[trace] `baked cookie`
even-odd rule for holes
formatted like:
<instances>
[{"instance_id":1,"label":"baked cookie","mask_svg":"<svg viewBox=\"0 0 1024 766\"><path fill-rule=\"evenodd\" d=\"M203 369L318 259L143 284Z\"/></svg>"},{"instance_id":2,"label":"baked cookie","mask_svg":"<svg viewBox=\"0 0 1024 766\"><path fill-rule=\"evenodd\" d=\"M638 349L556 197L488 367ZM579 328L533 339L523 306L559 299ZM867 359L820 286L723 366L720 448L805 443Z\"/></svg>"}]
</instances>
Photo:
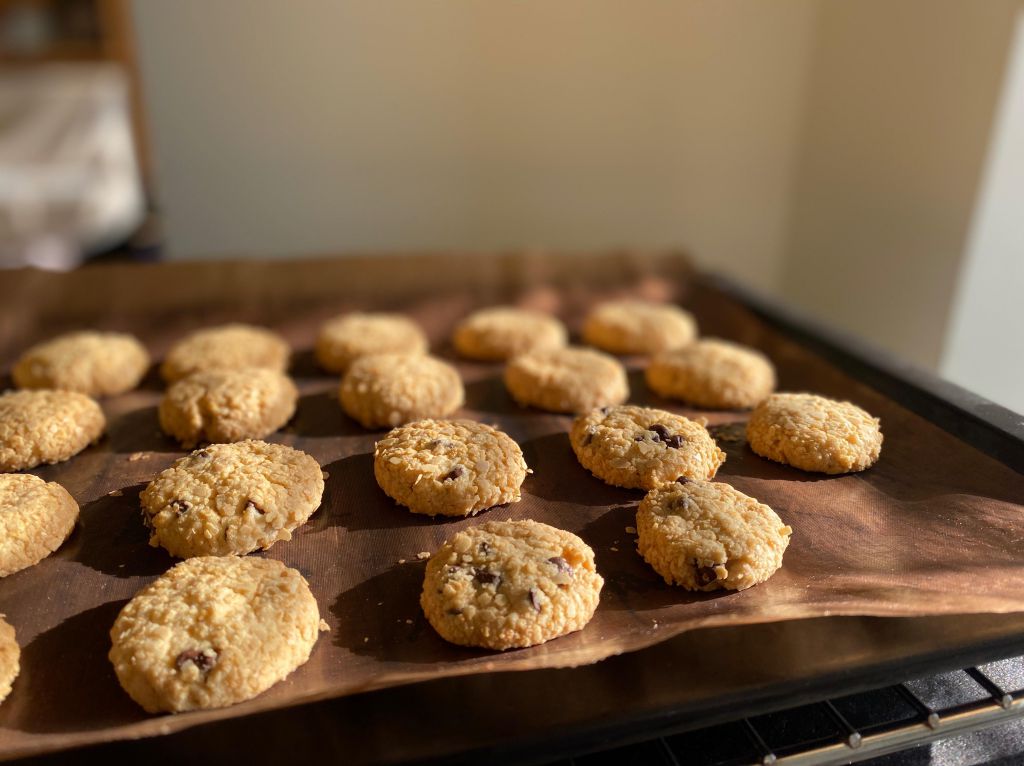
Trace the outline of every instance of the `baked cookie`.
<instances>
[{"instance_id":1,"label":"baked cookie","mask_svg":"<svg viewBox=\"0 0 1024 766\"><path fill-rule=\"evenodd\" d=\"M606 483L621 487L651 489L674 481L680 477L699 479L712 479L726 458L702 423L659 409L628 405L598 409L575 418L570 434L570 443L581 465Z\"/></svg>"},{"instance_id":2,"label":"baked cookie","mask_svg":"<svg viewBox=\"0 0 1024 766\"><path fill-rule=\"evenodd\" d=\"M198 557L179 563L138 593L123 607L110 632L112 647L108 655L121 685L133 700L149 712L175 712L228 706L254 697L280 681L307 661L321 630L327 630L306 580L296 571L273 559L226 557Z\"/></svg>"},{"instance_id":3,"label":"baked cookie","mask_svg":"<svg viewBox=\"0 0 1024 766\"><path fill-rule=\"evenodd\" d=\"M0 578L34 565L54 552L71 534L79 515L79 506L63 486L56 483L49 483L31 474L0 474Z\"/></svg>"},{"instance_id":4,"label":"baked cookie","mask_svg":"<svg viewBox=\"0 0 1024 766\"><path fill-rule=\"evenodd\" d=\"M183 558L208 555L246 554L259 548L268 549L278 540L290 540L292 531L307 521L321 503L324 481L320 466L310 455L290 447L253 440L235 443L210 445L178 460L154 479L140 495L144 520L151 529L150 545L163 547L172 555Z\"/></svg>"},{"instance_id":5,"label":"baked cookie","mask_svg":"<svg viewBox=\"0 0 1024 766\"><path fill-rule=\"evenodd\" d=\"M326 370L337 373L344 373L355 359L371 354L386 353L425 354L428 348L428 341L422 329L410 319L400 314L378 313L353 313L329 319L321 328L315 344L315 354L318 362Z\"/></svg>"},{"instance_id":6,"label":"baked cookie","mask_svg":"<svg viewBox=\"0 0 1024 766\"><path fill-rule=\"evenodd\" d=\"M429 558L420 603L429 622L444 639L455 644L501 650L532 646L581 629L590 621L598 604L604 579L595 570L593 551L576 535L536 521L495 521L464 529L444 544Z\"/></svg>"},{"instance_id":7,"label":"baked cookie","mask_svg":"<svg viewBox=\"0 0 1024 766\"><path fill-rule=\"evenodd\" d=\"M536 350L561 348L567 344L568 336L565 326L555 317L541 312L511 307L496 307L476 311L461 321L454 331L453 342L458 353L465 357L485 361L504 361L521 354Z\"/></svg>"},{"instance_id":8,"label":"baked cookie","mask_svg":"<svg viewBox=\"0 0 1024 766\"><path fill-rule=\"evenodd\" d=\"M678 482L650 491L640 503L636 520L638 552L668 584L676 584L690 590L709 591L720 589L742 590L765 581L780 568L792 531L770 507L723 483L682 479Z\"/></svg>"},{"instance_id":9,"label":"baked cookie","mask_svg":"<svg viewBox=\"0 0 1024 766\"><path fill-rule=\"evenodd\" d=\"M170 349L161 366L161 374L167 382L174 382L195 372L216 369L237 369L249 367L261 367L283 372L288 368L290 350L288 344L281 336L265 328L235 323L199 330L181 340Z\"/></svg>"},{"instance_id":10,"label":"baked cookie","mask_svg":"<svg viewBox=\"0 0 1024 766\"><path fill-rule=\"evenodd\" d=\"M467 420L421 420L392 430L375 445L374 470L378 484L387 495L413 512L430 515L467 516L497 505L519 501L521 486L528 470L520 446L508 435L487 425Z\"/></svg>"},{"instance_id":11,"label":"baked cookie","mask_svg":"<svg viewBox=\"0 0 1024 766\"><path fill-rule=\"evenodd\" d=\"M775 370L768 358L756 350L718 339L703 339L681 349L663 352L654 357L645 373L647 384L659 396L681 400L696 406L711 409L744 409L754 407L773 392L776 382Z\"/></svg>"},{"instance_id":12,"label":"baked cookie","mask_svg":"<svg viewBox=\"0 0 1024 766\"><path fill-rule=\"evenodd\" d=\"M834 474L861 471L873 465L879 456L883 439L878 419L851 403L805 393L783 393L770 396L752 412L746 430L747 440L752 450L763 457L807 471Z\"/></svg>"},{"instance_id":13,"label":"baked cookie","mask_svg":"<svg viewBox=\"0 0 1024 766\"><path fill-rule=\"evenodd\" d=\"M535 351L515 357L506 366L504 379L507 390L518 404L561 413L575 413L587 411L595 407L620 404L628 398L629 392L626 370L616 359L602 352L580 348L557 348L559 349Z\"/></svg>"},{"instance_id":14,"label":"baked cookie","mask_svg":"<svg viewBox=\"0 0 1024 766\"><path fill-rule=\"evenodd\" d=\"M22 355L12 370L12 377L16 386L25 389L53 389L79 392L94 397L116 395L136 388L150 364L148 352L136 338L125 333L84 331L66 334L32 347Z\"/></svg>"},{"instance_id":15,"label":"baked cookie","mask_svg":"<svg viewBox=\"0 0 1024 766\"><path fill-rule=\"evenodd\" d=\"M20 648L16 642L15 629L0 614L0 703L11 693L13 683L20 670Z\"/></svg>"},{"instance_id":16,"label":"baked cookie","mask_svg":"<svg viewBox=\"0 0 1024 766\"><path fill-rule=\"evenodd\" d=\"M82 394L67 391L29 390L0 394L0 471L9 472L29 469L44 463L51 464L69 459L100 438L106 425L102 410L94 400Z\"/></svg>"},{"instance_id":17,"label":"baked cookie","mask_svg":"<svg viewBox=\"0 0 1024 766\"><path fill-rule=\"evenodd\" d=\"M651 354L684 347L693 342L697 335L696 322L690 313L674 305L654 303L638 300L621 300L601 304L594 308L586 318L583 329L583 339L585 343L615 354Z\"/></svg>"},{"instance_id":18,"label":"baked cookie","mask_svg":"<svg viewBox=\"0 0 1024 766\"><path fill-rule=\"evenodd\" d=\"M163 430L180 441L184 447L190 448L201 442L234 442L249 438L260 439L283 427L294 414L298 398L298 391L291 379L281 372L264 368L250 368L241 370L213 370L195 373L172 384L164 395L159 407L159 420Z\"/></svg>"},{"instance_id":19,"label":"baked cookie","mask_svg":"<svg viewBox=\"0 0 1024 766\"><path fill-rule=\"evenodd\" d=\"M345 412L366 428L391 427L427 418L442 418L454 412L464 403L465 393L458 371L452 366L432 356L397 354L379 354L360 358L353 362L340 384L339 399Z\"/></svg>"}]
</instances>

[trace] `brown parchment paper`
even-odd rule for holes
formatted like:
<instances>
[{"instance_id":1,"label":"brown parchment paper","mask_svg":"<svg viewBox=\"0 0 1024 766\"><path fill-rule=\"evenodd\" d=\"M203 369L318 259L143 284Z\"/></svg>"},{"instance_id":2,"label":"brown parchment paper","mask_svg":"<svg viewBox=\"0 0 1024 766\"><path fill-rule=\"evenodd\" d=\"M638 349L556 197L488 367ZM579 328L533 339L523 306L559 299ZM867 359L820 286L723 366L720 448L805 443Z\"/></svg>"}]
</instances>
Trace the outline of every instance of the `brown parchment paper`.
<instances>
[{"instance_id":1,"label":"brown parchment paper","mask_svg":"<svg viewBox=\"0 0 1024 766\"><path fill-rule=\"evenodd\" d=\"M293 424L272 439L311 452L329 475L321 509L292 539L261 555L279 559L305 574L332 631L323 634L308 664L259 698L228 709L173 716L146 716L120 689L107 659L109 627L127 598L175 563L162 550L149 547L138 509L139 490L183 452L159 432L155 410L163 387L154 372L137 392L103 401L110 425L105 440L67 463L34 471L64 484L83 507L80 526L58 553L35 567L0 580L0 608L16 628L23 651L21 675L0 711L0 758L176 730L196 723L446 675L579 665L645 647L692 628L834 615L924 615L1024 611L1024 478L854 380L760 321L740 304L692 276L683 258L669 254L618 254L558 258L535 255L352 258L294 263L233 263L95 267L65 275L13 272L0 276L0 356L5 372L24 347L59 332L84 326L135 331L158 357L175 338L196 327L228 320L258 321L282 331L297 350L291 369L303 394ZM782 569L767 583L739 593L695 595L665 585L640 559L629 533L641 493L606 486L578 466L567 440L570 418L517 408L502 388L500 365L457 362L466 384L467 404L458 415L498 425L518 440L534 473L526 480L522 502L461 521L433 520L411 514L383 496L372 476L372 448L380 433L367 432L343 415L334 396L337 380L317 370L309 351L321 320L352 308L405 310L428 330L436 353L456 361L446 340L454 322L472 308L504 301L556 311L576 331L589 305L622 294L675 300L695 311L703 331L762 348L778 366L782 390L809 390L853 400L881 418L885 440L880 462L866 473L835 478L808 474L757 458L742 442L743 412L698 412L654 397L644 386L640 359L629 360L632 401L708 418L729 458L717 477L773 506L795 532ZM585 630L531 649L498 653L451 647L434 634L417 607L424 563L416 557L467 525L503 518L531 518L574 531L592 546L606 582L598 612Z\"/></svg>"}]
</instances>

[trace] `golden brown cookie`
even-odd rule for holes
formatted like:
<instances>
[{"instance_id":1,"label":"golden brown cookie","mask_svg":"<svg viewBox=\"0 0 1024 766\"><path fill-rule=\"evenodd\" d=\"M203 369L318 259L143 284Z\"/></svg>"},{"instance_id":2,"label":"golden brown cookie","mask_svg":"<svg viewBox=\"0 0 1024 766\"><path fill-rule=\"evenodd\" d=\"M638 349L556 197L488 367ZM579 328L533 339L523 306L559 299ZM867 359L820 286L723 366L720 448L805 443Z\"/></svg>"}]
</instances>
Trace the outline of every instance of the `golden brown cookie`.
<instances>
[{"instance_id":1,"label":"golden brown cookie","mask_svg":"<svg viewBox=\"0 0 1024 766\"><path fill-rule=\"evenodd\" d=\"M453 335L453 343L459 354L468 358L485 361L504 361L521 354L536 350L561 348L566 345L568 336L565 326L553 316L536 311L511 307L495 307L476 311L460 322Z\"/></svg>"},{"instance_id":2,"label":"golden brown cookie","mask_svg":"<svg viewBox=\"0 0 1024 766\"><path fill-rule=\"evenodd\" d=\"M463 405L465 396L464 388L458 372L454 367L432 356L397 354L378 354L357 359L349 368L340 385L339 398L345 412L366 428L392 427L422 419L446 417Z\"/></svg>"},{"instance_id":3,"label":"golden brown cookie","mask_svg":"<svg viewBox=\"0 0 1024 766\"><path fill-rule=\"evenodd\" d=\"M488 522L460 531L431 556L427 566L420 603L429 622L444 639L455 644L501 650L533 646L581 629L590 621L599 602L604 579L597 573L592 549L572 533L530 520Z\"/></svg>"},{"instance_id":4,"label":"golden brown cookie","mask_svg":"<svg viewBox=\"0 0 1024 766\"><path fill-rule=\"evenodd\" d=\"M0 471L8 472L29 469L44 463L52 464L69 459L100 438L106 425L102 410L94 400L82 394L66 391L26 390L0 394Z\"/></svg>"},{"instance_id":5,"label":"golden brown cookie","mask_svg":"<svg viewBox=\"0 0 1024 766\"><path fill-rule=\"evenodd\" d=\"M16 641L15 629L0 614L0 702L7 698L12 689L13 683L20 671L20 648Z\"/></svg>"},{"instance_id":6,"label":"golden brown cookie","mask_svg":"<svg viewBox=\"0 0 1024 766\"><path fill-rule=\"evenodd\" d=\"M507 390L518 404L561 413L585 412L595 407L620 404L629 397L629 388L625 368L614 358L601 352L583 348L559 348L551 350L534 351L514 358L506 366L504 379Z\"/></svg>"},{"instance_id":7,"label":"golden brown cookie","mask_svg":"<svg viewBox=\"0 0 1024 766\"><path fill-rule=\"evenodd\" d=\"M283 372L288 368L290 349L283 337L265 328L235 323L196 331L173 346L166 356L161 366L161 374L167 382L174 382L195 372L217 369L240 369L250 367L261 367Z\"/></svg>"},{"instance_id":8,"label":"golden brown cookie","mask_svg":"<svg viewBox=\"0 0 1024 766\"><path fill-rule=\"evenodd\" d=\"M109 657L120 683L133 700L149 712L175 712L228 706L254 697L280 681L307 661L322 629L326 629L306 580L296 571L273 559L226 557L198 557L179 563L136 594L123 608L112 627Z\"/></svg>"},{"instance_id":9,"label":"golden brown cookie","mask_svg":"<svg viewBox=\"0 0 1024 766\"><path fill-rule=\"evenodd\" d=\"M724 483L681 479L677 482L653 490L645 496L637 511L638 552L668 584L676 584L690 590L710 591L719 589L742 590L765 581L780 568L792 531L770 507Z\"/></svg>"},{"instance_id":10,"label":"golden brown cookie","mask_svg":"<svg viewBox=\"0 0 1024 766\"><path fill-rule=\"evenodd\" d=\"M803 393L783 393L770 396L752 412L747 427L747 440L752 450L763 457L807 471L837 474L864 470L875 463L880 454L883 437L878 419L849 402L832 400L821 396Z\"/></svg>"},{"instance_id":11,"label":"golden brown cookie","mask_svg":"<svg viewBox=\"0 0 1024 766\"><path fill-rule=\"evenodd\" d=\"M570 435L570 443L581 465L606 483L621 487L651 489L674 481L680 477L703 479L712 479L727 456L718 447L703 424L663 410L629 405L597 409L575 418Z\"/></svg>"},{"instance_id":12,"label":"golden brown cookie","mask_svg":"<svg viewBox=\"0 0 1024 766\"><path fill-rule=\"evenodd\" d=\"M684 347L693 342L697 335L696 322L690 313L674 305L654 303L637 300L621 300L600 304L591 311L585 321L583 329L583 339L585 343L615 354L651 354Z\"/></svg>"},{"instance_id":13,"label":"golden brown cookie","mask_svg":"<svg viewBox=\"0 0 1024 766\"><path fill-rule=\"evenodd\" d=\"M248 368L240 370L213 370L195 373L172 384L164 395L159 408L159 418L162 429L188 449L202 442L229 442L263 438L284 426L294 414L299 392L289 377L275 370L263 368Z\"/></svg>"},{"instance_id":14,"label":"golden brown cookie","mask_svg":"<svg viewBox=\"0 0 1024 766\"><path fill-rule=\"evenodd\" d=\"M73 391L95 397L116 395L135 388L145 374L150 362L148 352L136 338L125 333L84 331L66 334L34 346L24 353L13 368L12 377L17 387L25 389L51 389Z\"/></svg>"},{"instance_id":15,"label":"golden brown cookie","mask_svg":"<svg viewBox=\"0 0 1024 766\"><path fill-rule=\"evenodd\" d=\"M653 358L645 373L647 384L658 395L667 398L678 399L698 407L713 409L744 409L754 407L773 392L776 381L775 370L768 358L756 350L718 339L702 339L682 349L663 352Z\"/></svg>"},{"instance_id":16,"label":"golden brown cookie","mask_svg":"<svg viewBox=\"0 0 1024 766\"><path fill-rule=\"evenodd\" d=\"M1 474L0 479L0 577L5 577L35 564L55 551L73 531L79 514L79 506L63 486L28 474Z\"/></svg>"},{"instance_id":17,"label":"golden brown cookie","mask_svg":"<svg viewBox=\"0 0 1024 766\"><path fill-rule=\"evenodd\" d=\"M386 353L425 354L428 348L428 341L422 329L410 319L400 314L376 313L352 313L330 319L321 327L315 346L315 354L318 362L326 370L337 373L344 373L355 359L366 355Z\"/></svg>"}]
</instances>

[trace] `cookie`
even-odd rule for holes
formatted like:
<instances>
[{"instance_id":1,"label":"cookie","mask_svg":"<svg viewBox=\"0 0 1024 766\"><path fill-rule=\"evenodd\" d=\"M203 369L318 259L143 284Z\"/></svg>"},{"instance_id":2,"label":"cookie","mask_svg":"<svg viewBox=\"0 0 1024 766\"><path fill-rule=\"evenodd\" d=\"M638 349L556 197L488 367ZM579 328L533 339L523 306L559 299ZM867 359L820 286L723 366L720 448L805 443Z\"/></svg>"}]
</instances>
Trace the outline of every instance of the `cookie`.
<instances>
[{"instance_id":1,"label":"cookie","mask_svg":"<svg viewBox=\"0 0 1024 766\"><path fill-rule=\"evenodd\" d=\"M20 670L20 648L16 641L15 629L0 614L0 703L10 694L14 681Z\"/></svg>"},{"instance_id":2,"label":"cookie","mask_svg":"<svg viewBox=\"0 0 1024 766\"><path fill-rule=\"evenodd\" d=\"M32 347L22 355L12 370L12 377L16 386L23 389L52 389L73 391L95 397L117 395L135 388L144 376L150 362L148 352L136 338L125 333L84 331L66 334Z\"/></svg>"},{"instance_id":3,"label":"cookie","mask_svg":"<svg viewBox=\"0 0 1024 766\"><path fill-rule=\"evenodd\" d=\"M121 685L131 698L149 712L175 712L228 706L254 697L288 676L307 661L322 629L326 628L305 578L275 559L230 557L198 557L179 563L134 596L122 609L110 631L112 646L108 655Z\"/></svg>"},{"instance_id":4,"label":"cookie","mask_svg":"<svg viewBox=\"0 0 1024 766\"><path fill-rule=\"evenodd\" d=\"M56 483L49 483L31 474L0 474L0 577L5 577L35 564L55 551L71 533L79 516L79 506L63 486Z\"/></svg>"},{"instance_id":5,"label":"cookie","mask_svg":"<svg viewBox=\"0 0 1024 766\"><path fill-rule=\"evenodd\" d=\"M595 410L575 418L570 435L570 443L581 465L606 483L621 487L650 489L673 482L680 477L699 479L712 479L726 458L702 423L659 409L629 405Z\"/></svg>"},{"instance_id":6,"label":"cookie","mask_svg":"<svg viewBox=\"0 0 1024 766\"><path fill-rule=\"evenodd\" d=\"M792 531L770 507L721 482L684 480L650 491L641 502L636 517L638 552L668 584L679 585L689 590L708 591L721 589L742 590L765 581L780 568Z\"/></svg>"},{"instance_id":7,"label":"cookie","mask_svg":"<svg viewBox=\"0 0 1024 766\"><path fill-rule=\"evenodd\" d=\"M518 404L560 413L575 413L587 411L595 407L620 404L628 398L629 392L626 370L615 358L598 351L579 348L561 348L531 352L514 358L505 366L504 381L508 392Z\"/></svg>"},{"instance_id":8,"label":"cookie","mask_svg":"<svg viewBox=\"0 0 1024 766\"><path fill-rule=\"evenodd\" d=\"M599 602L603 579L596 571L593 551L576 535L541 523L527 520L489 522L460 531L432 555L427 565L420 605L429 622L444 639L454 644L501 650L533 646L581 629L589 622Z\"/></svg>"},{"instance_id":9,"label":"cookie","mask_svg":"<svg viewBox=\"0 0 1024 766\"><path fill-rule=\"evenodd\" d=\"M752 412L747 427L747 440L752 450L763 457L807 471L834 474L861 471L873 465L879 456L883 439L879 420L851 403L805 393L773 394Z\"/></svg>"},{"instance_id":10,"label":"cookie","mask_svg":"<svg viewBox=\"0 0 1024 766\"><path fill-rule=\"evenodd\" d=\"M320 365L326 370L337 373L344 373L355 359L366 355L384 353L425 354L428 348L428 340L418 325L406 317L398 314L378 313L353 313L329 319L321 328L315 344L315 355Z\"/></svg>"},{"instance_id":11,"label":"cookie","mask_svg":"<svg viewBox=\"0 0 1024 766\"><path fill-rule=\"evenodd\" d=\"M446 417L463 405L465 397L464 387L458 372L454 367L432 356L396 354L380 354L360 358L353 362L340 384L339 399L345 412L366 428L393 427L421 419Z\"/></svg>"},{"instance_id":12,"label":"cookie","mask_svg":"<svg viewBox=\"0 0 1024 766\"><path fill-rule=\"evenodd\" d=\"M195 372L217 369L239 369L249 367L261 367L283 372L288 368L290 350L288 344L281 336L265 328L237 323L203 329L193 333L175 344L167 354L161 366L161 373L166 382L174 382Z\"/></svg>"},{"instance_id":13,"label":"cookie","mask_svg":"<svg viewBox=\"0 0 1024 766\"><path fill-rule=\"evenodd\" d=\"M561 348L567 344L568 336L565 326L556 318L541 312L510 307L496 307L477 311L464 319L456 328L453 335L453 343L458 353L467 358L484 361L504 361L521 354L536 350Z\"/></svg>"},{"instance_id":14,"label":"cookie","mask_svg":"<svg viewBox=\"0 0 1024 766\"><path fill-rule=\"evenodd\" d=\"M520 501L520 489L528 470L520 446L508 435L487 425L467 420L421 420L392 430L375 445L374 471L378 484L387 495L413 512L429 515L466 516L494 506Z\"/></svg>"},{"instance_id":15,"label":"cookie","mask_svg":"<svg viewBox=\"0 0 1024 766\"><path fill-rule=\"evenodd\" d=\"M653 358L645 373L646 381L651 390L662 397L681 400L695 406L711 409L747 409L755 406L771 394L776 384L775 370L768 358L756 350L718 339L704 339L678 350L662 352Z\"/></svg>"},{"instance_id":16,"label":"cookie","mask_svg":"<svg viewBox=\"0 0 1024 766\"><path fill-rule=\"evenodd\" d=\"M652 354L684 347L693 342L697 335L696 322L690 313L674 305L653 303L637 300L620 300L601 304L594 308L586 318L582 333L584 342L614 354Z\"/></svg>"},{"instance_id":17,"label":"cookie","mask_svg":"<svg viewBox=\"0 0 1024 766\"><path fill-rule=\"evenodd\" d=\"M100 438L106 425L102 410L94 400L77 392L43 390L31 391L6 392L0 396L0 471L7 472L29 469L44 463L51 464L69 459Z\"/></svg>"},{"instance_id":18,"label":"cookie","mask_svg":"<svg viewBox=\"0 0 1024 766\"><path fill-rule=\"evenodd\" d=\"M268 549L278 540L290 540L292 531L307 521L321 503L324 481L320 466L310 455L283 445L249 440L237 443L210 445L178 460L154 479L140 495L144 520L151 529L150 545L163 547L172 555L183 558L210 555L246 554L259 548Z\"/></svg>"},{"instance_id":19,"label":"cookie","mask_svg":"<svg viewBox=\"0 0 1024 766\"><path fill-rule=\"evenodd\" d=\"M229 442L263 438L284 426L294 414L299 393L290 378L278 371L264 368L249 368L241 370L213 370L195 373L172 384L168 389L159 406L159 420L163 430L181 442L184 447L190 448L201 442Z\"/></svg>"}]
</instances>

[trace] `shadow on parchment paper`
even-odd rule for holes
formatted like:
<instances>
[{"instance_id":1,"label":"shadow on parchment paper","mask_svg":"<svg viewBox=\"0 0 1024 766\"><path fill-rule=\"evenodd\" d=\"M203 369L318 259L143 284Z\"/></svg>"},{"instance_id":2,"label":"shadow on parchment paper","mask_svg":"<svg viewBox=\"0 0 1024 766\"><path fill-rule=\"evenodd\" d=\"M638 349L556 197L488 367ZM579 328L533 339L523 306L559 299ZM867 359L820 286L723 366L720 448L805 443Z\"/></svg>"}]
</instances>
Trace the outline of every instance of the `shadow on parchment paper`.
<instances>
[{"instance_id":1,"label":"shadow on parchment paper","mask_svg":"<svg viewBox=\"0 0 1024 766\"><path fill-rule=\"evenodd\" d=\"M301 437L362 436L369 436L376 433L363 428L345 414L337 397L337 389L333 387L328 390L301 396L297 405L296 412L288 427L288 432Z\"/></svg>"},{"instance_id":2,"label":"shadow on parchment paper","mask_svg":"<svg viewBox=\"0 0 1024 766\"><path fill-rule=\"evenodd\" d=\"M293 351L287 372L291 377L302 380L317 379L331 379L338 380L340 376L334 373L329 372L320 366L316 359L314 349L306 349Z\"/></svg>"},{"instance_id":3,"label":"shadow on parchment paper","mask_svg":"<svg viewBox=\"0 0 1024 766\"><path fill-rule=\"evenodd\" d=\"M63 731L71 721L82 730L116 726L148 718L121 688L107 656L110 646L109 630L127 600L119 600L106 603L75 615L36 637L25 647L21 656L21 673L16 682L18 705L0 713L0 725L41 733ZM83 690L88 696L83 701Z\"/></svg>"},{"instance_id":4,"label":"shadow on parchment paper","mask_svg":"<svg viewBox=\"0 0 1024 766\"><path fill-rule=\"evenodd\" d=\"M528 493L546 500L592 506L606 506L617 505L632 499L639 501L643 495L642 490L633 490L611 486L594 477L580 465L571 447L567 433L555 433L524 442L521 446L527 463L535 471L525 479L523 487Z\"/></svg>"},{"instance_id":5,"label":"shadow on parchment paper","mask_svg":"<svg viewBox=\"0 0 1024 766\"><path fill-rule=\"evenodd\" d=\"M137 387L138 390L153 392L163 392L167 386L160 373L160 362L158 361L150 366Z\"/></svg>"},{"instance_id":6,"label":"shadow on parchment paper","mask_svg":"<svg viewBox=\"0 0 1024 766\"><path fill-rule=\"evenodd\" d=\"M451 520L441 516L433 517L413 513L386 495L377 484L374 473L372 452L349 456L323 467L331 475L326 484L331 488L326 490L321 512L327 510L325 526L340 526L353 531L362 530L393 529L436 525ZM351 510L358 507L358 511Z\"/></svg>"},{"instance_id":7,"label":"shadow on parchment paper","mask_svg":"<svg viewBox=\"0 0 1024 766\"><path fill-rule=\"evenodd\" d=\"M509 395L504 385L502 378L498 375L470 382L465 385L465 401L464 408L478 412L492 413L500 415L505 415L518 409L516 404Z\"/></svg>"},{"instance_id":8,"label":"shadow on parchment paper","mask_svg":"<svg viewBox=\"0 0 1024 766\"><path fill-rule=\"evenodd\" d=\"M81 511L79 523L83 531L75 535L63 551L69 558L100 572L122 578L161 575L177 562L165 550L148 545L149 532L142 520L139 497L146 483L123 488L121 496L104 496L84 506Z\"/></svg>"},{"instance_id":9,"label":"shadow on parchment paper","mask_svg":"<svg viewBox=\"0 0 1024 766\"><path fill-rule=\"evenodd\" d=\"M172 437L163 432L160 425L157 406L148 406L129 411L112 418L108 424L107 439L111 451L119 454L141 452L171 453L184 451Z\"/></svg>"},{"instance_id":10,"label":"shadow on parchment paper","mask_svg":"<svg viewBox=\"0 0 1024 766\"><path fill-rule=\"evenodd\" d=\"M459 647L444 641L428 623L419 604L426 563L417 561L399 565L366 580L338 596L329 609L336 619L337 626L332 632L332 642L357 654L371 657L379 661L432 664L470 659L493 654L486 651Z\"/></svg>"}]
</instances>

